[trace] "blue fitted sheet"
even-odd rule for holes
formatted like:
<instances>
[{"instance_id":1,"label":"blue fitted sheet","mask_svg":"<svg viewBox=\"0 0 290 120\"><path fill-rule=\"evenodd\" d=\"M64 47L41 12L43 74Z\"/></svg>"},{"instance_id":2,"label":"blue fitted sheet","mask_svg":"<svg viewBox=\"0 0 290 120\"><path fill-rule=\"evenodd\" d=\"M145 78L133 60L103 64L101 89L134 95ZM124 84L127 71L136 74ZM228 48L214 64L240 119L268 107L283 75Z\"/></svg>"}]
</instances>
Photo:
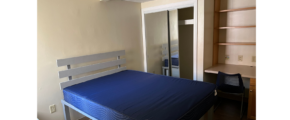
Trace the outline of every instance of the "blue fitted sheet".
<instances>
[{"instance_id":1,"label":"blue fitted sheet","mask_svg":"<svg viewBox=\"0 0 290 120\"><path fill-rule=\"evenodd\" d=\"M172 65L177 66L179 66L179 54L176 54L171 56L172 60ZM168 67L168 59L165 59L164 62L164 66L167 67Z\"/></svg>"},{"instance_id":2,"label":"blue fitted sheet","mask_svg":"<svg viewBox=\"0 0 290 120\"><path fill-rule=\"evenodd\" d=\"M114 74L95 79L82 83L68 87L63 89L64 96L64 100L86 113L100 120L117 120L121 119L132 120L165 120L188 119L199 119L213 104L216 98L214 95L215 85L210 83L189 80L187 79L177 78L154 74L130 70L126 70Z\"/></svg>"}]
</instances>

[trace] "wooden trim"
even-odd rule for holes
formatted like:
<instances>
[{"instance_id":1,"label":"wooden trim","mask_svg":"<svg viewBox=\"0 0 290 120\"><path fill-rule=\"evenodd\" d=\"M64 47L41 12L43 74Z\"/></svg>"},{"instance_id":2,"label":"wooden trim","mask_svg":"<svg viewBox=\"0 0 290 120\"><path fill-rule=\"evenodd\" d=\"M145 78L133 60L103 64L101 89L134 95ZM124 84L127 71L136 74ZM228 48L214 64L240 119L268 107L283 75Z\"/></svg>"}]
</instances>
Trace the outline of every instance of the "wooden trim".
<instances>
[{"instance_id":1,"label":"wooden trim","mask_svg":"<svg viewBox=\"0 0 290 120\"><path fill-rule=\"evenodd\" d=\"M122 71L126 69L126 67L120 67L122 68L115 69L108 71L103 72L91 75L79 78L64 82L60 83L61 90L67 87L77 84L81 83L97 78L108 75L116 73Z\"/></svg>"},{"instance_id":2,"label":"wooden trim","mask_svg":"<svg viewBox=\"0 0 290 120\"><path fill-rule=\"evenodd\" d=\"M257 84L257 79L255 79L251 78L250 81L249 96L248 107L248 111L247 118L250 120L257 120L257 116L253 116L252 111L253 113L253 107L258 107L256 106L257 104L258 103L254 103L252 102L257 101L253 99L257 98L257 85L253 85L253 84Z\"/></svg>"},{"instance_id":3,"label":"wooden trim","mask_svg":"<svg viewBox=\"0 0 290 120\"><path fill-rule=\"evenodd\" d=\"M212 66L217 65L218 63L218 54L219 46L216 44L219 43L219 29L214 29L213 42L213 57ZM219 26L219 21L220 17L219 14L220 14L219 12L215 12L214 15L214 28L218 28ZM215 0L214 3L214 9L215 11L219 11L220 9L220 0Z\"/></svg>"},{"instance_id":4,"label":"wooden trim","mask_svg":"<svg viewBox=\"0 0 290 120\"><path fill-rule=\"evenodd\" d=\"M255 87L256 83L256 78L250 78L250 85L254 85Z\"/></svg>"},{"instance_id":5,"label":"wooden trim","mask_svg":"<svg viewBox=\"0 0 290 120\"><path fill-rule=\"evenodd\" d=\"M239 28L246 28L257 27L254 25L252 26L237 26L223 27L219 27L219 29L226 29Z\"/></svg>"},{"instance_id":6,"label":"wooden trim","mask_svg":"<svg viewBox=\"0 0 290 120\"><path fill-rule=\"evenodd\" d=\"M111 52L103 53L96 54L83 56L70 58L62 59L58 59L57 61L57 65L58 67L66 65L70 65L82 63L94 61L110 58L119 56L124 55L125 55L125 50L120 50L122 51L115 51Z\"/></svg>"},{"instance_id":7,"label":"wooden trim","mask_svg":"<svg viewBox=\"0 0 290 120\"><path fill-rule=\"evenodd\" d=\"M89 72L98 70L106 68L115 66L120 65L126 63L126 59L121 59L117 60L101 63L87 66L75 68L74 69L70 69L62 71L59 72L59 78L63 78L64 77L77 75Z\"/></svg>"},{"instance_id":8,"label":"wooden trim","mask_svg":"<svg viewBox=\"0 0 290 120\"><path fill-rule=\"evenodd\" d=\"M254 42L228 42L224 43L218 43L218 45L256 45L256 43Z\"/></svg>"},{"instance_id":9,"label":"wooden trim","mask_svg":"<svg viewBox=\"0 0 290 120\"><path fill-rule=\"evenodd\" d=\"M249 116L248 120L256 120L256 117L253 116Z\"/></svg>"},{"instance_id":10,"label":"wooden trim","mask_svg":"<svg viewBox=\"0 0 290 120\"><path fill-rule=\"evenodd\" d=\"M218 12L231 12L238 11L251 10L256 9L256 7L249 7L245 8L233 9L221 10Z\"/></svg>"}]
</instances>

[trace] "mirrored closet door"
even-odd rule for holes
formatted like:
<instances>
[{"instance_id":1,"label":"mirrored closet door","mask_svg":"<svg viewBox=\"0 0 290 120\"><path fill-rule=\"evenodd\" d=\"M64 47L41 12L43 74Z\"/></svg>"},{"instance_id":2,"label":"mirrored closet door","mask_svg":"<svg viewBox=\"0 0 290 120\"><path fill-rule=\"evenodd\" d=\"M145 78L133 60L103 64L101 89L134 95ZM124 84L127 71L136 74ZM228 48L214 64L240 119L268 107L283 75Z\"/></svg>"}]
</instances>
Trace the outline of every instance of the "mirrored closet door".
<instances>
[{"instance_id":1,"label":"mirrored closet door","mask_svg":"<svg viewBox=\"0 0 290 120\"><path fill-rule=\"evenodd\" d=\"M167 11L158 12L154 13L149 13L144 15L145 31L146 42L147 72L157 74L181 78L193 79L193 7L188 7L190 8L185 8Z\"/></svg>"},{"instance_id":2,"label":"mirrored closet door","mask_svg":"<svg viewBox=\"0 0 290 120\"><path fill-rule=\"evenodd\" d=\"M168 28L167 11L163 11L161 12L152 13L146 14L144 16L145 26L146 46L147 69L147 72L157 74L163 75L167 73L166 72L168 73L168 71L163 71L164 63L164 54L166 54L168 53L167 49L168 41Z\"/></svg>"}]
</instances>

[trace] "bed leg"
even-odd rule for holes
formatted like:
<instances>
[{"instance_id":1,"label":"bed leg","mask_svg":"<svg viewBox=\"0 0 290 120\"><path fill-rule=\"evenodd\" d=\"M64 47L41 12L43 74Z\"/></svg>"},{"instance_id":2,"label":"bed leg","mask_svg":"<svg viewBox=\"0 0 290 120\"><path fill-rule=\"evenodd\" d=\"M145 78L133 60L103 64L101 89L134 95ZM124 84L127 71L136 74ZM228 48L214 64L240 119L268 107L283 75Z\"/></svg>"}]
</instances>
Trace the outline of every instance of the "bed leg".
<instances>
[{"instance_id":1,"label":"bed leg","mask_svg":"<svg viewBox=\"0 0 290 120\"><path fill-rule=\"evenodd\" d=\"M70 117L69 111L69 107L62 103L63 107L64 117L65 120L71 120Z\"/></svg>"}]
</instances>

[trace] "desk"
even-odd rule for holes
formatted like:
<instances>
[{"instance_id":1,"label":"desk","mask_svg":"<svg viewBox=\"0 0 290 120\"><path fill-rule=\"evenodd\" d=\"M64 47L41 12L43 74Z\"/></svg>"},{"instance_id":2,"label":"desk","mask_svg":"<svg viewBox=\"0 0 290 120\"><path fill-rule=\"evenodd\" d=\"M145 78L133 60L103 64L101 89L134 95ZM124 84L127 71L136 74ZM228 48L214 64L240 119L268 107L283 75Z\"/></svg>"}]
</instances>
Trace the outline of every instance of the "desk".
<instances>
[{"instance_id":1,"label":"desk","mask_svg":"<svg viewBox=\"0 0 290 120\"><path fill-rule=\"evenodd\" d=\"M248 111L247 118L250 119L256 119L256 68L255 66L251 67L252 66L238 65L222 64L218 64L218 65L211 67L205 70L205 73L209 73L218 74L218 70L219 71L229 74L233 74L240 73L242 77L249 78L250 78L249 96L248 103Z\"/></svg>"},{"instance_id":2,"label":"desk","mask_svg":"<svg viewBox=\"0 0 290 120\"><path fill-rule=\"evenodd\" d=\"M218 64L218 65L211 67L205 70L206 73L211 73L218 74L218 71L225 72L223 73L233 74L240 73L242 77L249 78L256 78L256 68L254 65L253 67L241 65L237 65L223 64Z\"/></svg>"}]
</instances>

